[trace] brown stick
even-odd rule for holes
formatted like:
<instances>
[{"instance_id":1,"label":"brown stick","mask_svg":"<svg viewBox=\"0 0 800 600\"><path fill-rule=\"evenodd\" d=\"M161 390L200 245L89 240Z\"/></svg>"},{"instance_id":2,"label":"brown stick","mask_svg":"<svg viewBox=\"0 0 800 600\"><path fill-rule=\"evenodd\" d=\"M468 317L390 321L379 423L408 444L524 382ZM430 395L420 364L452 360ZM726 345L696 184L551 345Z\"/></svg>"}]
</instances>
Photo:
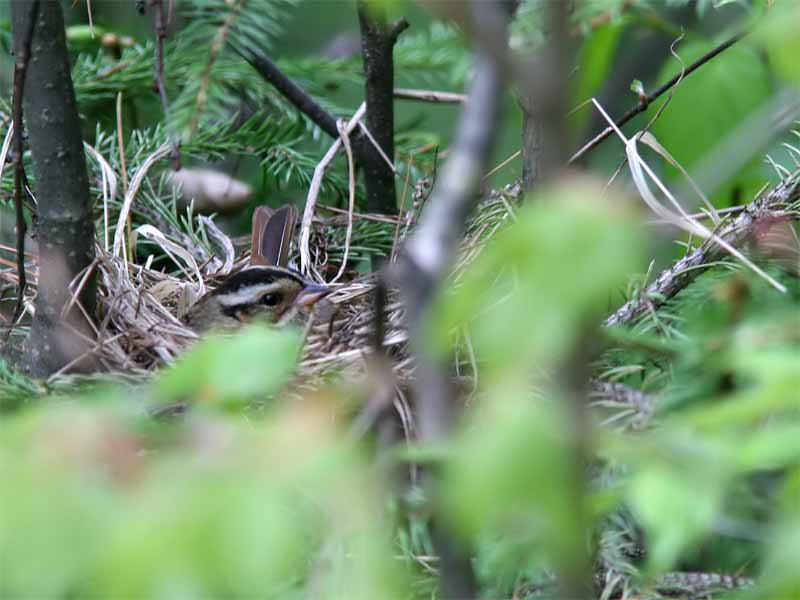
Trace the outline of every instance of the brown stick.
<instances>
[{"instance_id":1,"label":"brown stick","mask_svg":"<svg viewBox=\"0 0 800 600\"><path fill-rule=\"evenodd\" d=\"M15 178L14 199L16 215L16 227L17 231L16 246L18 284L18 293L12 320L12 326L21 315L25 290L27 282L24 261L24 246L26 231L26 226L23 207L23 188L25 179L23 160L23 105L24 89L32 38L39 11L39 0L34 0L30 7L30 14L27 19L27 28L23 35L22 42L17 50L14 69L12 113L14 131L13 136Z\"/></svg>"},{"instance_id":2,"label":"brown stick","mask_svg":"<svg viewBox=\"0 0 800 600\"><path fill-rule=\"evenodd\" d=\"M166 90L164 79L164 41L166 37L167 24L165 20L163 6L163 0L150 0L150 5L154 10L154 17L156 34L155 57L155 82L160 98L165 117L169 108L169 101ZM179 150L176 142L173 141L171 145L171 156L173 163L173 169L177 171L181 169L181 162Z\"/></svg>"},{"instance_id":3,"label":"brown stick","mask_svg":"<svg viewBox=\"0 0 800 600\"><path fill-rule=\"evenodd\" d=\"M337 140L339 136L335 118L312 98L308 93L291 79L270 59L265 55L255 50L249 49L246 54L233 47L233 49L255 69L264 80L271 85L287 100L332 138Z\"/></svg>"}]
</instances>

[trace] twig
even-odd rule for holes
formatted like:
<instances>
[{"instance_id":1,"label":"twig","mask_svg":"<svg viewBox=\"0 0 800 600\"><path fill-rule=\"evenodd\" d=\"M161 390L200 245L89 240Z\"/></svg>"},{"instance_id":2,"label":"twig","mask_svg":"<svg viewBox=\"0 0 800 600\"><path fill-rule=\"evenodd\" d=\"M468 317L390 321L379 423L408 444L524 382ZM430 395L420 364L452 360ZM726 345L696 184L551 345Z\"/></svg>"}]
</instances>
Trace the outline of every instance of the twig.
<instances>
[{"instance_id":1,"label":"twig","mask_svg":"<svg viewBox=\"0 0 800 600\"><path fill-rule=\"evenodd\" d=\"M301 265L301 272L308 274L311 268L311 261L309 247L312 220L318 196L326 168L334 158L342 143L341 136L337 138L315 169L309 189L306 201L301 227L300 247ZM356 128L366 111L366 104L362 103L347 125L345 131L348 136Z\"/></svg>"},{"instance_id":2,"label":"twig","mask_svg":"<svg viewBox=\"0 0 800 600\"><path fill-rule=\"evenodd\" d=\"M95 82L100 81L108 77L113 74L118 72L135 63L131 60L124 60L126 61L121 61L103 71L102 71L95 76L93 81Z\"/></svg>"},{"instance_id":3,"label":"twig","mask_svg":"<svg viewBox=\"0 0 800 600\"><path fill-rule=\"evenodd\" d=\"M127 192L128 186L128 176L127 172L124 139L124 134L122 118L122 102L123 98L122 91L117 94L116 111L116 116L117 134L120 160L120 164L123 186L123 198ZM131 245L132 233L132 227L130 217L127 220L128 246L129 250L128 261L133 262Z\"/></svg>"},{"instance_id":4,"label":"twig","mask_svg":"<svg viewBox=\"0 0 800 600\"><path fill-rule=\"evenodd\" d=\"M164 115L168 114L169 103L164 80L164 42L166 35L167 24L164 17L163 4L163 0L149 0L150 5L154 10L154 17L156 34L155 57L155 82L160 98ZM171 144L171 156L173 163L173 169L177 172L181 167L180 155L177 144L174 140Z\"/></svg>"},{"instance_id":5,"label":"twig","mask_svg":"<svg viewBox=\"0 0 800 600\"><path fill-rule=\"evenodd\" d=\"M397 176L397 171L392 160L385 153L367 127L362 121L359 124L360 129L373 145L375 149L391 171L393 175Z\"/></svg>"},{"instance_id":6,"label":"twig","mask_svg":"<svg viewBox=\"0 0 800 600\"><path fill-rule=\"evenodd\" d=\"M604 325L608 327L634 322L648 310L648 306L658 308L697 278L707 268L726 255L726 250L720 246L714 238L710 238L660 274L655 281L636 297L625 304L604 321ZM782 219L795 218L790 213L780 210L786 205L800 196L800 178L796 175L779 183L771 192L757 199L749 205L729 224L718 231L715 237L723 240L731 246L738 246L750 238L758 224L774 219Z\"/></svg>"},{"instance_id":7,"label":"twig","mask_svg":"<svg viewBox=\"0 0 800 600\"><path fill-rule=\"evenodd\" d=\"M2 174L5 167L8 154L10 148L14 137L14 125L12 120L9 126L0 149L0 182L2 179Z\"/></svg>"},{"instance_id":8,"label":"twig","mask_svg":"<svg viewBox=\"0 0 800 600\"><path fill-rule=\"evenodd\" d=\"M92 9L91 0L86 0L88 17L89 26L92 39L94 39L95 36L93 18L93 13Z\"/></svg>"},{"instance_id":9,"label":"twig","mask_svg":"<svg viewBox=\"0 0 800 600\"><path fill-rule=\"evenodd\" d=\"M342 275L346 268L350 247L352 233L353 219L353 213L355 202L355 168L352 150L345 123L341 120L336 124L340 133L340 138L344 146L348 164L348 188L349 192L348 213L344 250L342 261L340 268L336 275L329 283L335 283Z\"/></svg>"},{"instance_id":10,"label":"twig","mask_svg":"<svg viewBox=\"0 0 800 600\"><path fill-rule=\"evenodd\" d=\"M699 58L649 95L644 96L636 105L632 107L621 117L615 121L616 126L620 127L649 108L650 104L656 100L683 79L746 36L748 32L741 32L734 35ZM588 142L569 159L568 164L574 164L597 146L614 132L613 127L608 127Z\"/></svg>"},{"instance_id":11,"label":"twig","mask_svg":"<svg viewBox=\"0 0 800 600\"><path fill-rule=\"evenodd\" d=\"M17 50L14 70L12 111L13 121L13 137L15 175L14 200L15 204L17 237L16 238L18 289L12 324L16 322L21 314L26 283L26 277L24 261L24 249L26 229L22 199L24 174L23 155L23 101L25 82L32 38L39 11L39 0L34 0L30 7L30 15L27 21L28 28L24 33L23 41Z\"/></svg>"},{"instance_id":12,"label":"twig","mask_svg":"<svg viewBox=\"0 0 800 600\"><path fill-rule=\"evenodd\" d=\"M397 218L392 247L389 259L390 263L394 262L396 253L398 248L398 243L400 230L400 226L403 221L405 202L407 197L411 172L413 163L414 155L410 155L406 170L406 175Z\"/></svg>"},{"instance_id":13,"label":"twig","mask_svg":"<svg viewBox=\"0 0 800 600\"><path fill-rule=\"evenodd\" d=\"M370 221L383 223L394 224L398 223L398 217L389 215L375 214L366 214L353 211L353 217ZM318 209L329 211L338 214L347 215L349 214L349 210L327 205L321 205ZM234 241L239 240L236 237Z\"/></svg>"},{"instance_id":14,"label":"twig","mask_svg":"<svg viewBox=\"0 0 800 600\"><path fill-rule=\"evenodd\" d=\"M232 48L257 71L266 82L270 84L293 105L332 138L337 139L339 135L335 118L319 104L304 90L279 69L276 64L264 55L252 49L248 49L248 55L242 54L240 50Z\"/></svg>"},{"instance_id":15,"label":"twig","mask_svg":"<svg viewBox=\"0 0 800 600\"><path fill-rule=\"evenodd\" d=\"M394 88L394 97L400 99L421 101L435 103L458 104L463 104L467 98L465 94L427 90L399 88Z\"/></svg>"},{"instance_id":16,"label":"twig","mask_svg":"<svg viewBox=\"0 0 800 600\"><path fill-rule=\"evenodd\" d=\"M97 162L101 171L103 202L104 244L103 249L108 253L109 247L108 231L109 225L108 202L116 197L117 187L117 177L112 167L99 151L84 141L84 148ZM124 149L121 153L121 161L124 165ZM123 171L125 178L128 175Z\"/></svg>"},{"instance_id":17,"label":"twig","mask_svg":"<svg viewBox=\"0 0 800 600\"><path fill-rule=\"evenodd\" d=\"M517 158L523 153L519 150L504 160L484 175L482 179L486 180L511 162Z\"/></svg>"}]
</instances>

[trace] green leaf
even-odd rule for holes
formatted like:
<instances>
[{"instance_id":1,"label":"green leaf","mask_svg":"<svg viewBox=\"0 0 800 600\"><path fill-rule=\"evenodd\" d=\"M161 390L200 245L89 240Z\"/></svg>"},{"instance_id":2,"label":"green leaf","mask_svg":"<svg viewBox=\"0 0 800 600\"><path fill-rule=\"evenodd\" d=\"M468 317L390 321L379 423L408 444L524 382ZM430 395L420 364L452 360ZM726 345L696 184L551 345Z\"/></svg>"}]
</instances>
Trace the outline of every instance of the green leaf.
<instances>
[{"instance_id":1,"label":"green leaf","mask_svg":"<svg viewBox=\"0 0 800 600\"><path fill-rule=\"evenodd\" d=\"M506 373L519 369L528 370L532 364L551 365L562 358L589 323L597 323L607 310L612 296L641 265L643 242L641 230L628 213L610 200L601 202L602 188L582 182L562 186L530 199L514 224L497 235L463 277L456 292L441 298L431 325L431 349L442 352L450 347L452 333L466 326L472 335L478 357L488 374Z\"/></svg>"},{"instance_id":2,"label":"green leaf","mask_svg":"<svg viewBox=\"0 0 800 600\"><path fill-rule=\"evenodd\" d=\"M780 513L772 529L772 535L768 537L770 542L757 588L750 597L765 600L781 598L800 598L800 577L797 567L800 563L800 469L796 469L788 474L783 492Z\"/></svg>"},{"instance_id":3,"label":"green leaf","mask_svg":"<svg viewBox=\"0 0 800 600\"><path fill-rule=\"evenodd\" d=\"M578 58L578 65L577 80L573 96L574 104L584 102L597 95L608 78L615 57L618 44L621 35L628 25L628 18L622 18L600 28L593 30L583 43ZM591 108L584 108L576 113L570 120L570 124L572 131L578 132L582 130L591 113Z\"/></svg>"},{"instance_id":4,"label":"green leaf","mask_svg":"<svg viewBox=\"0 0 800 600\"><path fill-rule=\"evenodd\" d=\"M301 342L299 332L289 328L273 329L260 325L251 325L234 336L209 336L201 341L181 358L178 363L160 375L155 387L158 396L167 401L190 399L224 403L267 397L277 391L288 379L297 360Z\"/></svg>"},{"instance_id":5,"label":"green leaf","mask_svg":"<svg viewBox=\"0 0 800 600\"><path fill-rule=\"evenodd\" d=\"M703 439L687 428L670 424L644 439L608 437L607 447L612 455L625 461L631 467L631 477L626 483L626 495L631 511L644 528L648 539L648 564L651 572L660 573L674 567L680 555L706 536L719 516L726 488L735 472L731 455L732 446L716 439Z\"/></svg>"},{"instance_id":6,"label":"green leaf","mask_svg":"<svg viewBox=\"0 0 800 600\"><path fill-rule=\"evenodd\" d=\"M770 8L764 21L760 23L755 32L755 38L763 45L767 53L769 62L783 81L795 86L800 85L800 73L797 67L797 56L800 56L800 38L796 35L800 24L800 5L796 2L775 2Z\"/></svg>"},{"instance_id":7,"label":"green leaf","mask_svg":"<svg viewBox=\"0 0 800 600\"><path fill-rule=\"evenodd\" d=\"M474 420L458 438L452 450L452 460L445 466L441 494L442 514L447 516L455 531L470 539L490 539L500 536L511 546L518 562L528 562L534 555L562 565L579 559L585 541L586 525L581 519L586 510L575 487L575 465L562 416L550 406L523 401L525 390L508 385L504 390L492 389L492 405L476 414Z\"/></svg>"}]
</instances>

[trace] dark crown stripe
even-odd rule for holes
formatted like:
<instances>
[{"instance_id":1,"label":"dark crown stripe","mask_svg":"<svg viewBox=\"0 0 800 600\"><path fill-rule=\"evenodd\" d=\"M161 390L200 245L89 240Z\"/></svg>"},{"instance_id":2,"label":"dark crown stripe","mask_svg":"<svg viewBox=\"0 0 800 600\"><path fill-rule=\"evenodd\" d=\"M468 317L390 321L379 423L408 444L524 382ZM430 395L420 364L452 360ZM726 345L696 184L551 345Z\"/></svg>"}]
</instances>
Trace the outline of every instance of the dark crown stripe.
<instances>
[{"instance_id":1,"label":"dark crown stripe","mask_svg":"<svg viewBox=\"0 0 800 600\"><path fill-rule=\"evenodd\" d=\"M291 279L302 285L306 284L305 280L296 272L289 269L274 267L250 267L232 275L214 291L214 295L234 293L243 288L255 285L260 285L272 283L281 279Z\"/></svg>"}]
</instances>

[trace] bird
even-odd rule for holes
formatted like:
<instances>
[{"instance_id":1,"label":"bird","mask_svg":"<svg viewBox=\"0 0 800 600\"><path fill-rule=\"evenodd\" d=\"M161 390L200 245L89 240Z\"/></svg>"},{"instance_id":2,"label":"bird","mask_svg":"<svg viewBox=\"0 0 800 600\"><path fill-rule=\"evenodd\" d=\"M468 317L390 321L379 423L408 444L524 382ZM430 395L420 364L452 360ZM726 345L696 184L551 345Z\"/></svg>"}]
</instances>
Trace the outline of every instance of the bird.
<instances>
[{"instance_id":1,"label":"bird","mask_svg":"<svg viewBox=\"0 0 800 600\"><path fill-rule=\"evenodd\" d=\"M298 323L309 316L315 304L333 292L332 288L309 281L298 272L286 266L289 246L297 216L295 207L287 204L276 210L263 206L257 207L253 217L251 258L249 266L228 276L213 290L207 293L189 308L183 320L188 327L200 334L212 331L232 332L250 322L259 321L274 326L283 326L289 323Z\"/></svg>"}]
</instances>

